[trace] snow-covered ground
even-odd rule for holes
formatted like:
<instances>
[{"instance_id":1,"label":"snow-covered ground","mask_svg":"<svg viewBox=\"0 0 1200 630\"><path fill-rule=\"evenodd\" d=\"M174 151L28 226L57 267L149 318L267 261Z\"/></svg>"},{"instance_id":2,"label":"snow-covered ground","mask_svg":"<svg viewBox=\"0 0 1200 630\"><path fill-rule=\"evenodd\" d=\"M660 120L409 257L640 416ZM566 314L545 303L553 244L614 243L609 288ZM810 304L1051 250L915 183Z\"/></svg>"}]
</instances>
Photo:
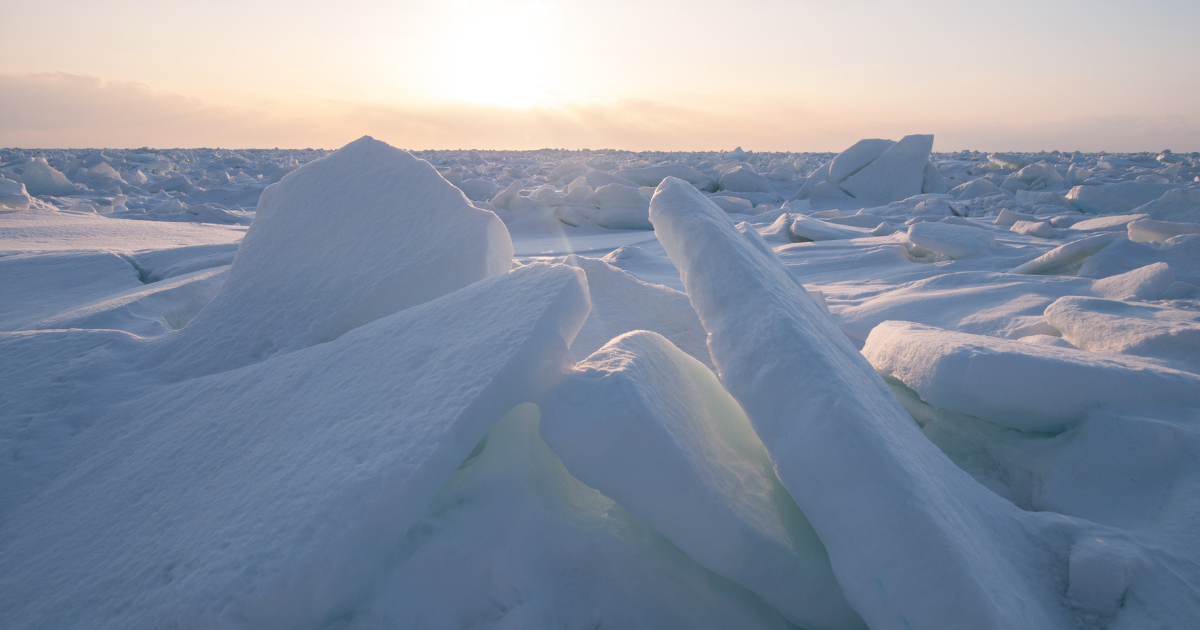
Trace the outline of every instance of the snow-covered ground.
<instances>
[{"instance_id":1,"label":"snow-covered ground","mask_svg":"<svg viewBox=\"0 0 1200 630\"><path fill-rule=\"evenodd\" d=\"M639 153L620 151L402 151L366 137L337 150L0 150L0 628L874 628L1200 628L1200 154L932 153L933 136L863 140L839 154Z\"/></svg>"}]
</instances>

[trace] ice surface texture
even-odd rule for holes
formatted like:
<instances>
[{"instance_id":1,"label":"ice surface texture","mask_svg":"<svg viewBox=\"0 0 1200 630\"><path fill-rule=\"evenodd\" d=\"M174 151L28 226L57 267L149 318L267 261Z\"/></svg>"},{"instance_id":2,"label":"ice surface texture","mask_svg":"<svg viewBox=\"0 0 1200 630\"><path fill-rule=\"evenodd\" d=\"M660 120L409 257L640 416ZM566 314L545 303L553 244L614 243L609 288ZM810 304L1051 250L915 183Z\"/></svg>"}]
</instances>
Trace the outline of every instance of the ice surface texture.
<instances>
[{"instance_id":1,"label":"ice surface texture","mask_svg":"<svg viewBox=\"0 0 1200 630\"><path fill-rule=\"evenodd\" d=\"M1186 628L1200 624L1200 578L1197 300L1200 296L1200 155L924 153L924 137L859 142L840 154L586 151L399 151L364 138L331 156L323 150L0 150L0 567L0 625L329 627L341 630L405 627L754 628L856 626L858 612L876 627ZM580 293L581 269L592 308L577 335L530 333L516 321L538 309L536 295ZM673 175L663 188L689 207L650 230L650 187ZM547 363L522 364L520 348L552 342ZM501 408L548 389L542 422L534 405ZM456 313L422 311L444 302Z\"/></svg>"},{"instance_id":2,"label":"ice surface texture","mask_svg":"<svg viewBox=\"0 0 1200 630\"><path fill-rule=\"evenodd\" d=\"M740 407L722 388L716 377L704 366L655 333L640 331L617 337L578 365L580 372L562 383L543 404L542 435L576 477L604 493L660 532L702 565L756 592L797 624L812 629L863 628L861 620L847 605L830 567L828 556L806 518L779 483L766 452Z\"/></svg>"},{"instance_id":3,"label":"ice surface texture","mask_svg":"<svg viewBox=\"0 0 1200 630\"><path fill-rule=\"evenodd\" d=\"M365 136L326 158L304 166L264 191L255 220L240 246L228 279L218 296L169 345L168 352L187 357L193 374L239 367L275 354L335 339L346 331L409 306L419 304L510 268L513 249L507 230L495 214L474 208L460 191L447 183L427 162Z\"/></svg>"},{"instance_id":4,"label":"ice surface texture","mask_svg":"<svg viewBox=\"0 0 1200 630\"><path fill-rule=\"evenodd\" d=\"M342 620L345 630L400 628L626 628L642 630L673 628L724 630L731 628L778 629L795 628L757 595L702 568L670 542L605 495L574 478L538 434L538 407L525 403L500 420L444 486L420 520L391 553L370 597Z\"/></svg>"},{"instance_id":5,"label":"ice surface texture","mask_svg":"<svg viewBox=\"0 0 1200 630\"><path fill-rule=\"evenodd\" d=\"M56 627L143 627L226 623L251 627L293 627L336 616L369 588L381 554L396 544L492 424L510 408L530 397L572 363L567 346L587 314L588 300L581 272L566 266L530 266L356 329L338 340L237 370L185 382L112 409L103 424L119 426L120 435L11 516L4 525L0 614L8 627L24 627L33 620Z\"/></svg>"},{"instance_id":6,"label":"ice surface texture","mask_svg":"<svg viewBox=\"0 0 1200 630\"><path fill-rule=\"evenodd\" d=\"M923 400L935 406L975 416L1007 428L1024 431L1056 433L1084 419L1088 413L1102 406L1135 408L1174 407L1200 407L1200 376L1147 363L1073 349L1039 346L1012 340L953 332L906 322L884 322L873 329L862 352L875 368L899 379L918 392Z\"/></svg>"},{"instance_id":7,"label":"ice surface texture","mask_svg":"<svg viewBox=\"0 0 1200 630\"><path fill-rule=\"evenodd\" d=\"M684 182L668 179L657 189L650 208L657 236L680 270L687 292L709 335L710 350L725 387L741 405L765 445L781 481L804 511L828 550L835 574L850 604L872 628L955 627L990 628L1047 628L1068 625L1054 586L1065 579L1065 551L1070 548L1067 523L1050 516L1025 513L979 485L928 442L881 379L774 256L760 250L735 231L726 214Z\"/></svg>"}]
</instances>

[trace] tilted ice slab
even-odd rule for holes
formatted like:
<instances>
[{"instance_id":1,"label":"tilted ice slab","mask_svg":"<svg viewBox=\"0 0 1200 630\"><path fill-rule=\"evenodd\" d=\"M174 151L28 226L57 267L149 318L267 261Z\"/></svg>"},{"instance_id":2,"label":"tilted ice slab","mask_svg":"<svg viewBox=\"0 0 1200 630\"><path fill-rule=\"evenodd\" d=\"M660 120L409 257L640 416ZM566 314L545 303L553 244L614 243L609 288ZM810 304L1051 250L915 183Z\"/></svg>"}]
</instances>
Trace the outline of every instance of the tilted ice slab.
<instances>
[{"instance_id":1,"label":"tilted ice slab","mask_svg":"<svg viewBox=\"0 0 1200 630\"><path fill-rule=\"evenodd\" d=\"M26 166L22 174L22 180L29 195L69 195L78 191L78 187L69 181L64 174L48 164L45 158L37 157Z\"/></svg>"},{"instance_id":2,"label":"tilted ice slab","mask_svg":"<svg viewBox=\"0 0 1200 630\"><path fill-rule=\"evenodd\" d=\"M704 366L655 333L638 330L614 339L577 366L580 371L565 381L542 404L541 435L575 477L613 499L661 533L701 565L756 592L796 624L813 630L864 627L841 593L823 546L806 518L778 481L765 449L738 404L722 388L717 378Z\"/></svg>"},{"instance_id":3,"label":"tilted ice slab","mask_svg":"<svg viewBox=\"0 0 1200 630\"><path fill-rule=\"evenodd\" d=\"M992 233L973 227L945 223L921 222L910 226L907 235L908 240L915 245L956 260L986 253L995 243L995 238Z\"/></svg>"},{"instance_id":4,"label":"tilted ice slab","mask_svg":"<svg viewBox=\"0 0 1200 630\"><path fill-rule=\"evenodd\" d=\"M1200 190L1185 188L1181 188L1167 191L1159 198L1139 206L1135 211L1148 214L1149 218L1159 221L1169 221L1187 223L1200 223Z\"/></svg>"},{"instance_id":5,"label":"tilted ice slab","mask_svg":"<svg viewBox=\"0 0 1200 630\"><path fill-rule=\"evenodd\" d=\"M850 226L833 224L814 218L801 215L797 215L795 219L789 226L790 234L800 241L818 241L861 238L868 238L873 236L871 229L858 228ZM873 228L874 228L884 221L875 218Z\"/></svg>"},{"instance_id":6,"label":"tilted ice slab","mask_svg":"<svg viewBox=\"0 0 1200 630\"><path fill-rule=\"evenodd\" d=\"M709 345L724 386L742 406L770 455L780 479L806 514L829 552L834 571L850 605L876 630L954 627L1007 629L1065 627L1071 623L1060 602L1072 525L1058 516L1025 513L977 484L924 437L883 381L776 258L759 250L736 232L727 216L686 183L669 179L658 187L650 207L659 240L679 269L690 298L709 335Z\"/></svg>"},{"instance_id":7,"label":"tilted ice slab","mask_svg":"<svg viewBox=\"0 0 1200 630\"><path fill-rule=\"evenodd\" d=\"M1095 281L1092 286L1093 293L1100 297L1118 300L1156 300L1165 293L1175 281L1174 275L1166 262L1158 262L1120 274Z\"/></svg>"},{"instance_id":8,"label":"tilted ice slab","mask_svg":"<svg viewBox=\"0 0 1200 630\"><path fill-rule=\"evenodd\" d=\"M926 164L932 151L933 135L909 135L889 147L877 158L840 184L841 188L852 195L860 202L870 206L876 206L922 194Z\"/></svg>"},{"instance_id":9,"label":"tilted ice slab","mask_svg":"<svg viewBox=\"0 0 1200 630\"><path fill-rule=\"evenodd\" d=\"M586 272L592 307L587 319L571 345L572 354L578 358L587 357L614 338L634 330L651 331L662 335L682 350L706 365L711 367L711 360L706 344L706 334L687 297L683 292L661 285L648 283L605 261L570 255L563 261Z\"/></svg>"},{"instance_id":10,"label":"tilted ice slab","mask_svg":"<svg viewBox=\"0 0 1200 630\"><path fill-rule=\"evenodd\" d=\"M1182 235L1200 234L1200 223L1185 223L1169 221L1161 221L1144 219L1129 223L1127 229L1130 240L1137 242L1150 242L1163 243L1174 237Z\"/></svg>"},{"instance_id":11,"label":"tilted ice slab","mask_svg":"<svg viewBox=\"0 0 1200 630\"><path fill-rule=\"evenodd\" d=\"M1149 304L1136 304L1106 299L1066 296L1047 307L1045 315L1048 322L1063 333L1063 337L1079 348L1095 351L1113 351L1161 360L1192 372L1200 372L1200 314L1190 310L1166 308Z\"/></svg>"},{"instance_id":12,"label":"tilted ice slab","mask_svg":"<svg viewBox=\"0 0 1200 630\"><path fill-rule=\"evenodd\" d=\"M1073 187L1065 197L1077 208L1082 212L1092 214L1115 214L1128 213L1134 209L1135 205L1118 197L1105 190L1095 186L1085 186L1081 185Z\"/></svg>"},{"instance_id":13,"label":"tilted ice slab","mask_svg":"<svg viewBox=\"0 0 1200 630\"><path fill-rule=\"evenodd\" d=\"M538 407L524 403L498 421L438 493L421 518L390 554L387 568L377 580L370 597L345 616L344 630L376 630L382 628L587 628L725 630L732 628L795 630L777 611L751 592L704 569L656 531L609 498L573 477L538 434Z\"/></svg>"},{"instance_id":14,"label":"tilted ice slab","mask_svg":"<svg viewBox=\"0 0 1200 630\"><path fill-rule=\"evenodd\" d=\"M888 139L862 139L836 156L829 164L828 176L830 181L836 184L841 182L858 172L881 156L888 149L897 143Z\"/></svg>"},{"instance_id":15,"label":"tilted ice slab","mask_svg":"<svg viewBox=\"0 0 1200 630\"><path fill-rule=\"evenodd\" d=\"M1073 241L1058 247L1012 269L1010 273L1025 274L1039 274L1052 273L1084 260L1102 250L1120 237L1119 233L1107 232Z\"/></svg>"},{"instance_id":16,"label":"tilted ice slab","mask_svg":"<svg viewBox=\"0 0 1200 630\"><path fill-rule=\"evenodd\" d=\"M872 329L862 353L878 371L895 377L920 394L921 398L933 406L978 417L1003 427L1022 431L1058 432L1083 420L1090 412L1103 407L1139 408L1200 406L1200 376L1122 357L944 330L911 322L887 321Z\"/></svg>"},{"instance_id":17,"label":"tilted ice slab","mask_svg":"<svg viewBox=\"0 0 1200 630\"><path fill-rule=\"evenodd\" d=\"M239 369L186 381L114 408L98 424L120 433L16 511L0 528L0 626L75 628L190 627L303 627L335 618L368 592L387 552L399 541L491 426L513 406L536 397L573 363L567 346L587 315L589 304L582 272L566 266L532 265L495 277L361 327L333 341Z\"/></svg>"},{"instance_id":18,"label":"tilted ice slab","mask_svg":"<svg viewBox=\"0 0 1200 630\"><path fill-rule=\"evenodd\" d=\"M177 358L187 357L189 374L205 374L257 362L271 355L329 341L358 326L510 269L513 250L507 229L495 214L477 209L427 162L366 136L321 159L305 165L262 193L255 220L239 247L229 277L218 295L162 351Z\"/></svg>"},{"instance_id":19,"label":"tilted ice slab","mask_svg":"<svg viewBox=\"0 0 1200 630\"><path fill-rule=\"evenodd\" d=\"M1181 235L1169 239L1161 245L1134 242L1126 238L1116 238L1112 244L1083 261L1078 271L1080 277L1103 278L1130 271L1157 262L1166 262L1176 280L1194 285L1200 285L1200 235Z\"/></svg>"},{"instance_id":20,"label":"tilted ice slab","mask_svg":"<svg viewBox=\"0 0 1200 630\"><path fill-rule=\"evenodd\" d=\"M22 183L0 177L0 209L6 209L25 210L29 207L31 200L30 196L25 187Z\"/></svg>"},{"instance_id":21,"label":"tilted ice slab","mask_svg":"<svg viewBox=\"0 0 1200 630\"><path fill-rule=\"evenodd\" d=\"M733 192L760 193L774 193L769 180L758 174L751 168L743 165L721 175L719 179L719 186L721 190Z\"/></svg>"}]
</instances>

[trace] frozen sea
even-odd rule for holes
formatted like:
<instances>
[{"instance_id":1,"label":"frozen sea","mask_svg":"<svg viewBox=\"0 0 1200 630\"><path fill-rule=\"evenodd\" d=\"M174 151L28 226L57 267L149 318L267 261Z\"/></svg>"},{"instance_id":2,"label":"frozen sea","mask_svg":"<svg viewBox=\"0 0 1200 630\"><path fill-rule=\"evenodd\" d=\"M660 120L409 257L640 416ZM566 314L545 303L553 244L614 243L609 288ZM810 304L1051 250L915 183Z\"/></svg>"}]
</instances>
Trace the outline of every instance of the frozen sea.
<instances>
[{"instance_id":1,"label":"frozen sea","mask_svg":"<svg viewBox=\"0 0 1200 630\"><path fill-rule=\"evenodd\" d=\"M0 150L0 628L494 628L1123 629L1200 627L1200 153L934 153L932 135L862 140L840 153L541 151L404 151L365 136L338 150Z\"/></svg>"}]
</instances>

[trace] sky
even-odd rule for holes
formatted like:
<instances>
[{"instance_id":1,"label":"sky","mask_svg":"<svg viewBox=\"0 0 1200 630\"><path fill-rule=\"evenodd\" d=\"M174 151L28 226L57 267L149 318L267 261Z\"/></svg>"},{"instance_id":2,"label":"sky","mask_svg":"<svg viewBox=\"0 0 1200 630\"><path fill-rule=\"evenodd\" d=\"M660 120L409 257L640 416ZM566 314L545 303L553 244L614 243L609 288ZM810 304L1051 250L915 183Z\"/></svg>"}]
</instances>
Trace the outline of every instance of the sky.
<instances>
[{"instance_id":1,"label":"sky","mask_svg":"<svg viewBox=\"0 0 1200 630\"><path fill-rule=\"evenodd\" d=\"M861 138L933 133L938 150L1200 151L1200 47L1195 44L1200 4L1194 0L886 1L714 0L438 0L296 0L282 1L0 0L6 22L5 49L0 55L0 147L337 147L366 134L409 149L577 149L839 151Z\"/></svg>"}]
</instances>

